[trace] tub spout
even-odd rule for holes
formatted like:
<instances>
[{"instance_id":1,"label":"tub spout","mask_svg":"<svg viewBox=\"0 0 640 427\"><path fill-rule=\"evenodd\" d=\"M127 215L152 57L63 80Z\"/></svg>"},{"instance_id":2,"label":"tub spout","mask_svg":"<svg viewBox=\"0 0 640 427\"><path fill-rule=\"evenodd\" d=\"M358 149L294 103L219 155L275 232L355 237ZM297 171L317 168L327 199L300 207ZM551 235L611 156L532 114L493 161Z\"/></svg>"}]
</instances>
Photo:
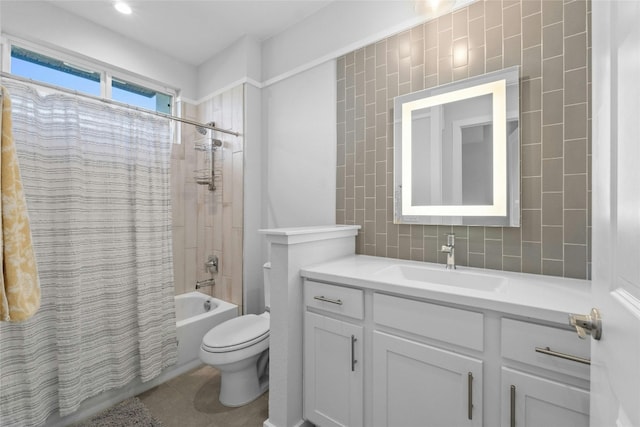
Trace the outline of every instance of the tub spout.
<instances>
[{"instance_id":1,"label":"tub spout","mask_svg":"<svg viewBox=\"0 0 640 427\"><path fill-rule=\"evenodd\" d=\"M215 286L215 280L213 279L206 279L208 280L198 281L196 282L195 289L199 289L205 287L211 287Z\"/></svg>"}]
</instances>

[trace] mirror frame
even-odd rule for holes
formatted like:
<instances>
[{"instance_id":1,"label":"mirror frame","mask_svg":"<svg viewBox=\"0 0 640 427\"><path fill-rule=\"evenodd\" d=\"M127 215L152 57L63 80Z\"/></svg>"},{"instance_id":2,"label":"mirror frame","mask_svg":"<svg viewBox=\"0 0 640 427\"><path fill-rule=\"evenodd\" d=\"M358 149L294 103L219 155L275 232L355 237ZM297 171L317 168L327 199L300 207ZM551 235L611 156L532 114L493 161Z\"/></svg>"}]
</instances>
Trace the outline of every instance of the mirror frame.
<instances>
[{"instance_id":1,"label":"mirror frame","mask_svg":"<svg viewBox=\"0 0 640 427\"><path fill-rule=\"evenodd\" d=\"M519 67L515 66L502 70L444 85L396 97L394 103L394 223L401 224L423 224L505 226L517 227L520 223L519 193L520 187ZM493 203L486 205L412 205L412 113L415 111L490 94L492 98L493 152ZM517 141L507 144L507 123L509 119L518 121L518 136ZM507 99L507 86L511 97L516 97Z\"/></svg>"}]
</instances>

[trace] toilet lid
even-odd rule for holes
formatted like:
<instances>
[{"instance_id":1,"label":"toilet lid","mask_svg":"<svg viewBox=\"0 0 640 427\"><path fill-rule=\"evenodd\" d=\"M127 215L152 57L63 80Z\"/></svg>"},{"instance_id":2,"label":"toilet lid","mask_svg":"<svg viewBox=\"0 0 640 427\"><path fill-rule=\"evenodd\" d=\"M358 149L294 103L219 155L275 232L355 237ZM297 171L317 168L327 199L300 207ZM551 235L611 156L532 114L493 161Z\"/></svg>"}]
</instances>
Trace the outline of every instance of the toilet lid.
<instances>
[{"instance_id":1,"label":"toilet lid","mask_svg":"<svg viewBox=\"0 0 640 427\"><path fill-rule=\"evenodd\" d=\"M252 314L248 314L228 320L210 330L203 338L203 346L206 350L214 352L229 351L249 346L268 337L269 331L269 318Z\"/></svg>"}]
</instances>

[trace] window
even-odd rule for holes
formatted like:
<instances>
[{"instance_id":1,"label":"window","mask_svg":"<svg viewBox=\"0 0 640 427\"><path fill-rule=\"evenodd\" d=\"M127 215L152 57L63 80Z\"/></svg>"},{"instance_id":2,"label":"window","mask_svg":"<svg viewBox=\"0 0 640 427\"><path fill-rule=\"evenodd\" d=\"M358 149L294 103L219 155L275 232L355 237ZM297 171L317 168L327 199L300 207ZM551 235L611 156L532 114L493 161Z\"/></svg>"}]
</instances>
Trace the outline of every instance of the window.
<instances>
[{"instance_id":1,"label":"window","mask_svg":"<svg viewBox=\"0 0 640 427\"><path fill-rule=\"evenodd\" d=\"M18 46L11 45L11 73L23 77L100 97L112 99L116 101L142 108L171 115L173 99L172 95L156 90L132 81L128 78L123 79L113 76L107 70L99 70L100 67L96 65L95 70L80 66ZM104 90L109 85L101 83L111 80L109 91Z\"/></svg>"},{"instance_id":2,"label":"window","mask_svg":"<svg viewBox=\"0 0 640 427\"><path fill-rule=\"evenodd\" d=\"M137 106L151 110L168 114L171 114L171 104L172 98L171 96L133 83L118 79L112 77L112 87L111 91L113 100Z\"/></svg>"},{"instance_id":3,"label":"window","mask_svg":"<svg viewBox=\"0 0 640 427\"><path fill-rule=\"evenodd\" d=\"M11 50L11 73L16 75L51 84L75 90L97 96L101 96L101 73L94 71L86 70L62 61L12 45Z\"/></svg>"}]
</instances>

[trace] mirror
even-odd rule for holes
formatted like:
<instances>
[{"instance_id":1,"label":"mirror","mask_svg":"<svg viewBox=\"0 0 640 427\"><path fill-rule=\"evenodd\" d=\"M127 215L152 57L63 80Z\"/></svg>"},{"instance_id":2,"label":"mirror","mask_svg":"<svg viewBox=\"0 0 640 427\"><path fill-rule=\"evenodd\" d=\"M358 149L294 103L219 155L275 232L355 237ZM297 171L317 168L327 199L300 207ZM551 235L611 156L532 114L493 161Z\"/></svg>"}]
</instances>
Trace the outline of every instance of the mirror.
<instances>
[{"instance_id":1,"label":"mirror","mask_svg":"<svg viewBox=\"0 0 640 427\"><path fill-rule=\"evenodd\" d=\"M519 66L397 97L394 101L394 222L400 224L429 224L503 226L518 227L520 222Z\"/></svg>"}]
</instances>

